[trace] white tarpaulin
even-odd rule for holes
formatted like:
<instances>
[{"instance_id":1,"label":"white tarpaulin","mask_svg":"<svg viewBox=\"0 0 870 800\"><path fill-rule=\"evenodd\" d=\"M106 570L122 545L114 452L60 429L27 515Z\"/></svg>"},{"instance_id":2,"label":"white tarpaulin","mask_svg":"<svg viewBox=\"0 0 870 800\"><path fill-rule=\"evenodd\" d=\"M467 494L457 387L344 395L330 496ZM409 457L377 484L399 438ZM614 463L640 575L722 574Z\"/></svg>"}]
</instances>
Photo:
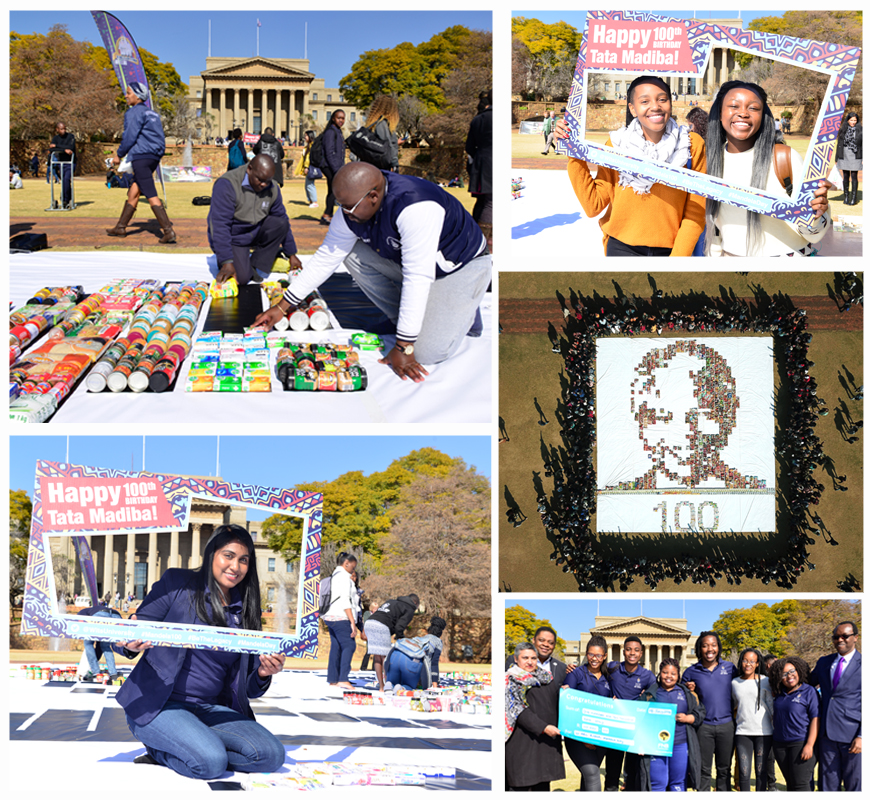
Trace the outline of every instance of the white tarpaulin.
<instances>
[{"instance_id":1,"label":"white tarpaulin","mask_svg":"<svg viewBox=\"0 0 870 800\"><path fill-rule=\"evenodd\" d=\"M602 338L597 341L596 375L597 441L597 530L613 532L742 532L775 530L775 490L773 342L770 336L700 337L689 338Z\"/></svg>"},{"instance_id":2,"label":"white tarpaulin","mask_svg":"<svg viewBox=\"0 0 870 800\"><path fill-rule=\"evenodd\" d=\"M370 377L367 391L347 393L283 392L274 377L272 393L185 393L183 389L189 368L189 360L182 365L176 391L161 393L88 393L83 383L76 388L51 421L56 422L174 422L199 423L252 422L268 423L294 421L340 423L381 422L491 422L492 296L487 293L481 307L484 329L481 338L466 337L458 352L446 362L428 367L430 374L422 384L398 379L387 366L378 364L379 352L363 351L359 356ZM111 281L127 277L169 280L212 280L217 270L214 255L162 254L143 252L42 252L10 256L10 299L16 309L43 286L83 285L86 292L94 292ZM334 330L287 335L295 341L347 343L352 331L339 328L333 318ZM206 305L201 314L196 333L201 331L209 311ZM302 255L299 259L305 264L311 256ZM275 275L276 280L287 276Z\"/></svg>"}]
</instances>

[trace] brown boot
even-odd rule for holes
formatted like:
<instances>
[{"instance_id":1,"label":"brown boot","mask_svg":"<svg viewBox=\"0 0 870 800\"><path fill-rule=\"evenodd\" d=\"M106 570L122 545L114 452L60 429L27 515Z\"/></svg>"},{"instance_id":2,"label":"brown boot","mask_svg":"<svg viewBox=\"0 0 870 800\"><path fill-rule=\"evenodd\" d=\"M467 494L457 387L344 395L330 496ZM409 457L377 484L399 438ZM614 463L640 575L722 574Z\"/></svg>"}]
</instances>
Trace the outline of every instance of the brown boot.
<instances>
[{"instance_id":1,"label":"brown boot","mask_svg":"<svg viewBox=\"0 0 870 800\"><path fill-rule=\"evenodd\" d=\"M176 243L176 236L172 227L172 224L168 217L165 207L162 204L158 206L150 206L161 227L164 235L159 241L160 244L165 244Z\"/></svg>"},{"instance_id":2,"label":"brown boot","mask_svg":"<svg viewBox=\"0 0 870 800\"><path fill-rule=\"evenodd\" d=\"M126 229L136 212L136 207L125 202L120 218L114 227L106 230L108 236L122 237L126 236Z\"/></svg>"}]
</instances>

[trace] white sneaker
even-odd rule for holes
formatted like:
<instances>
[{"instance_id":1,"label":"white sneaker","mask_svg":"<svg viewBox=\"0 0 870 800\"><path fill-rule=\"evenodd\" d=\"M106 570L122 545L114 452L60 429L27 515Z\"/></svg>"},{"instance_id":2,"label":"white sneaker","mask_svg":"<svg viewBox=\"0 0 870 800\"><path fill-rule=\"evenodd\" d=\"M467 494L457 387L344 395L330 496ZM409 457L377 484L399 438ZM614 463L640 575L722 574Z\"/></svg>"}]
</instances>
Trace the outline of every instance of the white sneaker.
<instances>
[{"instance_id":1,"label":"white sneaker","mask_svg":"<svg viewBox=\"0 0 870 800\"><path fill-rule=\"evenodd\" d=\"M318 203L314 202L316 203L310 203L308 207L311 208L317 208L319 207Z\"/></svg>"}]
</instances>

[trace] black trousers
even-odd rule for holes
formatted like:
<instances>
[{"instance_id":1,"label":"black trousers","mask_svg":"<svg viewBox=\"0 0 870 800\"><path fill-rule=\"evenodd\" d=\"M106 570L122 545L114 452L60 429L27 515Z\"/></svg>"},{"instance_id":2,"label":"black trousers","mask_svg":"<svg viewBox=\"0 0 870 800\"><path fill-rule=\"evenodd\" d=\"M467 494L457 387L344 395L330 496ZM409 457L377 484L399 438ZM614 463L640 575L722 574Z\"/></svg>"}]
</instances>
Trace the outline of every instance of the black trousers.
<instances>
[{"instance_id":1,"label":"black trousers","mask_svg":"<svg viewBox=\"0 0 870 800\"><path fill-rule=\"evenodd\" d=\"M286 236L289 226L289 220L285 217L267 216L264 220L259 231L250 244L244 245L232 244L233 260L237 281L240 286L249 283L253 276L253 268L269 274ZM253 248L253 255L249 252Z\"/></svg>"},{"instance_id":2,"label":"black trousers","mask_svg":"<svg viewBox=\"0 0 870 800\"><path fill-rule=\"evenodd\" d=\"M784 776L786 781L787 791L813 791L813 774L816 763L815 753L806 761L800 761L800 754L805 744L803 741L786 743L773 741L773 749L777 764Z\"/></svg>"},{"instance_id":3,"label":"black trousers","mask_svg":"<svg viewBox=\"0 0 870 800\"><path fill-rule=\"evenodd\" d=\"M716 780L716 790L720 792L725 791L731 791L731 763L734 741L735 723L732 721L716 725L702 724L698 730L698 735L701 758L701 785L697 791L711 791L712 764L715 757L717 775Z\"/></svg>"},{"instance_id":4,"label":"black trousers","mask_svg":"<svg viewBox=\"0 0 870 800\"><path fill-rule=\"evenodd\" d=\"M639 758L636 754L615 750L607 749L605 759L605 784L604 791L613 792L619 791L619 785L624 763L626 780L625 781L625 791L637 791L640 765Z\"/></svg>"},{"instance_id":5,"label":"black trousers","mask_svg":"<svg viewBox=\"0 0 870 800\"><path fill-rule=\"evenodd\" d=\"M740 792L749 792L753 761L755 766L756 786L756 791L767 791L768 775L768 765L772 744L772 736L752 735L735 735L735 740Z\"/></svg>"},{"instance_id":6,"label":"black trousers","mask_svg":"<svg viewBox=\"0 0 870 800\"><path fill-rule=\"evenodd\" d=\"M670 256L671 248L640 246L633 246L622 242L614 237L610 237L607 244L606 257L665 257Z\"/></svg>"},{"instance_id":7,"label":"black trousers","mask_svg":"<svg viewBox=\"0 0 870 800\"><path fill-rule=\"evenodd\" d=\"M492 193L475 195L476 201L472 213L472 218L479 224L492 224L493 214L493 197Z\"/></svg>"},{"instance_id":8,"label":"black trousers","mask_svg":"<svg viewBox=\"0 0 870 800\"><path fill-rule=\"evenodd\" d=\"M333 192L333 183L335 172L328 166L323 166L321 169L327 181L327 195L325 204L324 215L331 217L334 212L335 198Z\"/></svg>"}]
</instances>

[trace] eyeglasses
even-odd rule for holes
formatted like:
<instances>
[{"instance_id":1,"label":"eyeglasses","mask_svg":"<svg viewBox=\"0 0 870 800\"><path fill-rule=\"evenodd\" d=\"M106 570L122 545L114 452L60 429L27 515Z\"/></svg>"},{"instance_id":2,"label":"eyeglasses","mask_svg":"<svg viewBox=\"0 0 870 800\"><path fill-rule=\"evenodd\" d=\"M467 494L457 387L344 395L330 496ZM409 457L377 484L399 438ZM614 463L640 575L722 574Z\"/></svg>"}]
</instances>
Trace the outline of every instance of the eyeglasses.
<instances>
[{"instance_id":1,"label":"eyeglasses","mask_svg":"<svg viewBox=\"0 0 870 800\"><path fill-rule=\"evenodd\" d=\"M346 214L350 216L352 215L365 198L369 196L374 190L375 192L376 187L374 187L365 193L354 206L348 209L340 203L336 203L341 210Z\"/></svg>"},{"instance_id":2,"label":"eyeglasses","mask_svg":"<svg viewBox=\"0 0 870 800\"><path fill-rule=\"evenodd\" d=\"M782 673L782 678L797 674L797 670L791 669L793 670L787 671Z\"/></svg>"},{"instance_id":3,"label":"eyeglasses","mask_svg":"<svg viewBox=\"0 0 870 800\"><path fill-rule=\"evenodd\" d=\"M588 654L587 652L586 658L587 656L587 660L591 661L593 660L597 661L601 661L605 659L607 657L604 655L598 655Z\"/></svg>"},{"instance_id":4,"label":"eyeglasses","mask_svg":"<svg viewBox=\"0 0 870 800\"><path fill-rule=\"evenodd\" d=\"M843 634L839 635L835 634L831 636L834 641L842 640L846 640L855 636L857 634L851 633L853 634Z\"/></svg>"}]
</instances>

